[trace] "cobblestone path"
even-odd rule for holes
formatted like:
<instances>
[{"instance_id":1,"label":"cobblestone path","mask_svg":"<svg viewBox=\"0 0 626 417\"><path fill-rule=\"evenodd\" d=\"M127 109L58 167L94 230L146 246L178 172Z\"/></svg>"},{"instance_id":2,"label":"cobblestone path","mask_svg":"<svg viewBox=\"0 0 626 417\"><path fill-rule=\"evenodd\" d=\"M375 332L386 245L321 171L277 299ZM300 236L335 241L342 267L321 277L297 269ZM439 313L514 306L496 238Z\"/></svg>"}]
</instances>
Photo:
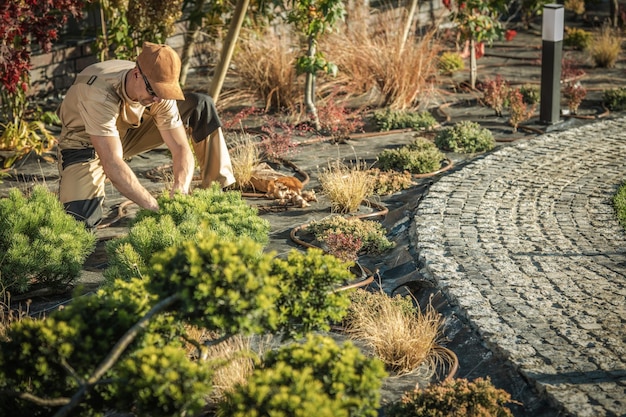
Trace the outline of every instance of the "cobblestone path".
<instances>
[{"instance_id":1,"label":"cobblestone path","mask_svg":"<svg viewBox=\"0 0 626 417\"><path fill-rule=\"evenodd\" d=\"M626 177L626 118L595 123L514 143L476 160L433 184L415 212L413 243L417 249L422 273L437 283L479 333L490 348L505 357L552 402L567 415L585 417L626 416L626 234L615 219L612 197Z\"/></svg>"}]
</instances>

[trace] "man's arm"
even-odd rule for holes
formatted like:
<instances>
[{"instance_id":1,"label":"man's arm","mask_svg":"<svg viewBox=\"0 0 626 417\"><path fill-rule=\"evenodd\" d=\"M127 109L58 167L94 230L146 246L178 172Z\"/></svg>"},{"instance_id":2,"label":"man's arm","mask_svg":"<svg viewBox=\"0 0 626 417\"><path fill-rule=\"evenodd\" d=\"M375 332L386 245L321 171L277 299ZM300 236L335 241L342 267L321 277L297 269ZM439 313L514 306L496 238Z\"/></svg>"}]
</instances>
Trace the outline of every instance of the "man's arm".
<instances>
[{"instance_id":1,"label":"man's arm","mask_svg":"<svg viewBox=\"0 0 626 417\"><path fill-rule=\"evenodd\" d=\"M164 142L170 151L172 155L174 182L172 189L172 193L179 191L184 194L188 194L193 176L195 166L195 162L184 127L181 126L173 129L160 131L162 137Z\"/></svg>"},{"instance_id":2,"label":"man's arm","mask_svg":"<svg viewBox=\"0 0 626 417\"><path fill-rule=\"evenodd\" d=\"M133 171L123 159L123 150L120 141L116 137L95 136L91 136L92 144L98 155L105 173L112 183L120 193L143 208L155 211L159 209L158 203L154 197L141 185Z\"/></svg>"}]
</instances>

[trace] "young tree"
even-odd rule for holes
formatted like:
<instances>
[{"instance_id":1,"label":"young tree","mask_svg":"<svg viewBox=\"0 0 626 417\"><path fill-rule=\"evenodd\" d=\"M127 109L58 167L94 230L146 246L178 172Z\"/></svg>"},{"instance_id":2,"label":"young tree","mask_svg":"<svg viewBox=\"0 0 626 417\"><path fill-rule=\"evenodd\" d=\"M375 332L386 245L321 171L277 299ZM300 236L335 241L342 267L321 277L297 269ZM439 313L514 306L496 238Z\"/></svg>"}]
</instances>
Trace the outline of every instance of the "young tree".
<instances>
[{"instance_id":1,"label":"young tree","mask_svg":"<svg viewBox=\"0 0 626 417\"><path fill-rule=\"evenodd\" d=\"M503 0L444 0L444 5L451 11L450 18L456 25L459 33L460 41L469 43L470 57L470 83L472 88L475 88L477 75L476 54L477 45L484 43L491 44L494 40L501 39L505 32L504 25L500 22L499 18L502 13L506 11L507 3Z\"/></svg>"},{"instance_id":2,"label":"young tree","mask_svg":"<svg viewBox=\"0 0 626 417\"><path fill-rule=\"evenodd\" d=\"M342 0L288 0L289 9L287 15L287 21L292 24L306 37L307 43L306 55L299 57L296 66L298 74L306 74L304 99L307 110L311 117L316 129L320 129L315 102L315 79L318 72L322 71L328 74L335 75L337 71L336 65L326 60L321 52L317 51L318 40L326 31L330 31L335 23L344 17L344 9Z\"/></svg>"}]
</instances>

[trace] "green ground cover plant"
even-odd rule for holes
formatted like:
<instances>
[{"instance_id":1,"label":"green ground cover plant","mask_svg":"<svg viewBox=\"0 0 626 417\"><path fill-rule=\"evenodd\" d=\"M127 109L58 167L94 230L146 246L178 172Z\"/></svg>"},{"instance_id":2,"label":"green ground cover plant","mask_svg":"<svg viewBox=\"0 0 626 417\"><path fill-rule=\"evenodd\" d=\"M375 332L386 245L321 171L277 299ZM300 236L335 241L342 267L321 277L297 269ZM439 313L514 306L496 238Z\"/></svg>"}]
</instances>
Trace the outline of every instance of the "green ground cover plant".
<instances>
[{"instance_id":1,"label":"green ground cover plant","mask_svg":"<svg viewBox=\"0 0 626 417\"><path fill-rule=\"evenodd\" d=\"M401 402L392 404L388 409L386 415L390 417L513 417L512 412L504 405L511 402L510 395L505 391L495 388L489 379L478 378L474 381L469 381L465 379L451 379L435 385L430 386L423 390L419 389L405 394Z\"/></svg>"},{"instance_id":2,"label":"green ground cover plant","mask_svg":"<svg viewBox=\"0 0 626 417\"><path fill-rule=\"evenodd\" d=\"M10 191L8 198L0 199L0 280L3 290L18 294L41 288L64 289L73 284L80 275L83 263L95 247L95 236L85 229L84 225L65 212L57 197L42 185L37 185L27 196L16 188Z\"/></svg>"},{"instance_id":3,"label":"green ground cover plant","mask_svg":"<svg viewBox=\"0 0 626 417\"><path fill-rule=\"evenodd\" d=\"M626 184L622 184L619 188L617 192L613 197L613 204L616 212L617 218L622 226L622 227L626 228Z\"/></svg>"},{"instance_id":4,"label":"green ground cover plant","mask_svg":"<svg viewBox=\"0 0 626 417\"><path fill-rule=\"evenodd\" d=\"M621 111L626 109L626 87L620 87L616 88L608 89L603 91L603 99L604 103L609 110L614 111Z\"/></svg>"},{"instance_id":5,"label":"green ground cover plant","mask_svg":"<svg viewBox=\"0 0 626 417\"><path fill-rule=\"evenodd\" d=\"M334 215L318 221L314 221L308 224L307 229L314 235L316 239L322 242L326 241L330 235L343 234L354 236L360 239L362 243L361 251L370 254L380 254L394 247L395 243L388 240L384 227L378 222L370 220L363 220L356 217L345 218L344 216Z\"/></svg>"},{"instance_id":6,"label":"green ground cover plant","mask_svg":"<svg viewBox=\"0 0 626 417\"><path fill-rule=\"evenodd\" d=\"M436 119L428 111L418 112L403 110L394 110L390 108L387 108L383 110L378 110L374 112L373 117L376 123L377 127L380 131L387 131L397 129L404 129L409 128L415 130L423 130L432 129L437 123Z\"/></svg>"},{"instance_id":7,"label":"green ground cover plant","mask_svg":"<svg viewBox=\"0 0 626 417\"><path fill-rule=\"evenodd\" d=\"M385 171L389 171L393 170L402 172L407 171L413 174L424 174L440 170L442 161L445 160L445 154L442 153L433 142L426 139L417 137L412 143L397 149L384 149L377 157L377 163L381 170Z\"/></svg>"},{"instance_id":8,"label":"green ground cover plant","mask_svg":"<svg viewBox=\"0 0 626 417\"><path fill-rule=\"evenodd\" d=\"M453 126L445 128L438 132L435 138L435 143L440 150L464 153L472 153L489 151L495 147L495 140L491 131L481 127L478 123L470 121L462 121L454 124Z\"/></svg>"}]
</instances>

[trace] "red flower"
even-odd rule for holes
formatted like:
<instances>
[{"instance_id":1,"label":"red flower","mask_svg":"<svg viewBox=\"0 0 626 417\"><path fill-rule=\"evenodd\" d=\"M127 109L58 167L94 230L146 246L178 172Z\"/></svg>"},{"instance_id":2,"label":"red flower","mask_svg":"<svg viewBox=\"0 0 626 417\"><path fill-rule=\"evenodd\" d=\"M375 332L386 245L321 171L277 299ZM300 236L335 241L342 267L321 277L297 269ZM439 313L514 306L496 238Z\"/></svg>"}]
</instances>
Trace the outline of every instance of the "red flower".
<instances>
[{"instance_id":1,"label":"red flower","mask_svg":"<svg viewBox=\"0 0 626 417\"><path fill-rule=\"evenodd\" d=\"M506 41L510 41L514 39L517 34L516 30L510 29L505 32L505 37Z\"/></svg>"},{"instance_id":2,"label":"red flower","mask_svg":"<svg viewBox=\"0 0 626 417\"><path fill-rule=\"evenodd\" d=\"M449 10L451 10L451 0L442 0L444 6Z\"/></svg>"}]
</instances>

